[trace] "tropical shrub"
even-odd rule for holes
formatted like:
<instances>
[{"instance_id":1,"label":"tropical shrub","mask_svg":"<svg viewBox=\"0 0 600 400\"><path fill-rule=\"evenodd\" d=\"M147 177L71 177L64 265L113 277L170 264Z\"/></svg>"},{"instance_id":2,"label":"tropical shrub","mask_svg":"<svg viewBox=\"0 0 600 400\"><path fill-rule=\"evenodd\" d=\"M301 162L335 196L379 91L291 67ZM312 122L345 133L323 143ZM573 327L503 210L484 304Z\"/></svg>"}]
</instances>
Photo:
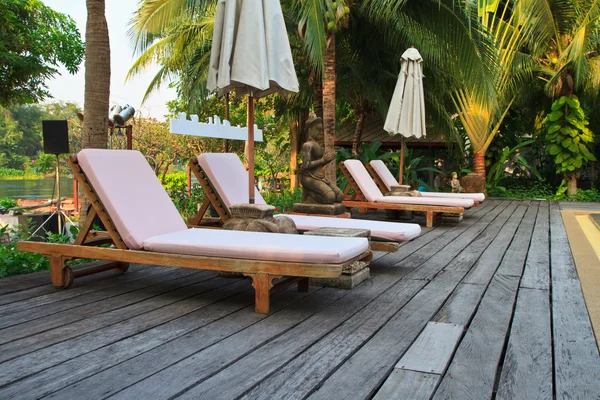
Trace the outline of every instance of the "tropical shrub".
<instances>
[{"instance_id":1,"label":"tropical shrub","mask_svg":"<svg viewBox=\"0 0 600 400\"><path fill-rule=\"evenodd\" d=\"M570 195L576 195L577 187L577 176L579 169L590 161L595 161L596 157L586 147L594 141L593 133L588 127L589 123L577 97L560 96L552 105L552 112L547 115L542 122L546 130L547 151L554 157L556 172L564 177L557 194L564 193L566 189Z\"/></svg>"},{"instance_id":2,"label":"tropical shrub","mask_svg":"<svg viewBox=\"0 0 600 400\"><path fill-rule=\"evenodd\" d=\"M280 192L265 191L261 193L261 194L266 202L268 204L276 207L276 213L282 213L288 211L292 209L294 203L298 203L301 202L302 196L302 191L299 187L293 191L287 190Z\"/></svg>"}]
</instances>

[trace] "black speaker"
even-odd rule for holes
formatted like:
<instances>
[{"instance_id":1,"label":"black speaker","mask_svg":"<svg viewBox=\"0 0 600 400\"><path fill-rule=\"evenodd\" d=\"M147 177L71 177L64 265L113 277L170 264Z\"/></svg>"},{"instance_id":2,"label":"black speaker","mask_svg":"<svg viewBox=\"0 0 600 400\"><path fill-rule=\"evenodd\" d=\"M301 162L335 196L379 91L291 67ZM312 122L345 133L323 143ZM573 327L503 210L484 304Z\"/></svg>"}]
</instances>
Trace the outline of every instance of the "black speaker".
<instances>
[{"instance_id":1,"label":"black speaker","mask_svg":"<svg viewBox=\"0 0 600 400\"><path fill-rule=\"evenodd\" d=\"M44 153L57 155L69 153L68 125L66 120L42 120L43 136L43 147Z\"/></svg>"}]
</instances>

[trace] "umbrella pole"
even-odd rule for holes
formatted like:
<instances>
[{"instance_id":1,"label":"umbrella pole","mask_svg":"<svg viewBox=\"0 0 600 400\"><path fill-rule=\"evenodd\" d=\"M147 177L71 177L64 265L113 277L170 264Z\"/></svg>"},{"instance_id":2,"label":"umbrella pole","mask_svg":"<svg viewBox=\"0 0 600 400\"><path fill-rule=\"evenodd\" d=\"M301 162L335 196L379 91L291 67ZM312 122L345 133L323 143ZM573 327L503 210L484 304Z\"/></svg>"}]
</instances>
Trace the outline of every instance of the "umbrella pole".
<instances>
[{"instance_id":1,"label":"umbrella pole","mask_svg":"<svg viewBox=\"0 0 600 400\"><path fill-rule=\"evenodd\" d=\"M404 159L404 135L401 139L401 146L400 159L399 178L399 184L402 185L403 183L403 179Z\"/></svg>"},{"instance_id":2,"label":"umbrella pole","mask_svg":"<svg viewBox=\"0 0 600 400\"><path fill-rule=\"evenodd\" d=\"M229 121L229 93L226 93L226 97L225 95L226 100L225 119ZM227 153L229 152L229 141L230 140L226 139L224 141L224 152Z\"/></svg>"},{"instance_id":3,"label":"umbrella pole","mask_svg":"<svg viewBox=\"0 0 600 400\"><path fill-rule=\"evenodd\" d=\"M249 197L249 204L254 204L255 201L254 196L254 187L255 189L254 180L254 101L253 97L250 93L248 96L247 115L248 141L248 169Z\"/></svg>"}]
</instances>

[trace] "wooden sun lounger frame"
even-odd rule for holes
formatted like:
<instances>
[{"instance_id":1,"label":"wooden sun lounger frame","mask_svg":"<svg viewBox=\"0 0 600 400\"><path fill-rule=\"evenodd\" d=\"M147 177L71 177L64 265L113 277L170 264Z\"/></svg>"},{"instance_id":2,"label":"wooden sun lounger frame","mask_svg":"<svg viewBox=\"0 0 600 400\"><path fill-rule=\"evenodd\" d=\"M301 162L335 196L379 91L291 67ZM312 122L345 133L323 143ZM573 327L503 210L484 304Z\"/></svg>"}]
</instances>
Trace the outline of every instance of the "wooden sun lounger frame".
<instances>
[{"instance_id":1,"label":"wooden sun lounger frame","mask_svg":"<svg viewBox=\"0 0 600 400\"><path fill-rule=\"evenodd\" d=\"M218 225L223 225L231 216L228 209L199 163L196 157L192 157L189 162L190 169L199 182L206 196L197 214L187 221L192 226L199 226L209 206L212 205L219 215ZM392 241L372 240L370 242L370 248L372 251L395 252L399 249L400 243Z\"/></svg>"},{"instance_id":2,"label":"wooden sun lounger frame","mask_svg":"<svg viewBox=\"0 0 600 400\"><path fill-rule=\"evenodd\" d=\"M386 194L390 192L387 187L386 185L379 175L375 170L370 164L371 163L367 163L366 168L373 179L381 191ZM479 206L480 202L476 200L472 200L474 201L474 203L473 207Z\"/></svg>"},{"instance_id":3,"label":"wooden sun lounger frame","mask_svg":"<svg viewBox=\"0 0 600 400\"><path fill-rule=\"evenodd\" d=\"M371 251L367 251L359 256L345 262L336 264L326 264L268 261L213 257L132 250L128 248L117 231L112 220L79 165L76 156L71 156L68 162L79 184L92 207L73 244L57 244L34 242L19 242L17 247L19 251L38 253L49 258L51 267L51 279L54 286L61 288L68 288L75 278L112 269L122 273L126 271L130 263L135 263L241 273L245 276L250 277L255 291L255 312L262 313L269 313L269 296L297 283L299 291L308 291L309 285L308 277L339 277L344 268L357 261L369 261L373 256ZM74 271L64 263L73 258L97 259L108 261L90 267ZM92 231L92 226L95 216L99 217L106 228L105 232ZM94 246L108 243L112 244L114 248L98 247ZM273 285L274 280L285 276L290 277Z\"/></svg>"},{"instance_id":4,"label":"wooden sun lounger frame","mask_svg":"<svg viewBox=\"0 0 600 400\"><path fill-rule=\"evenodd\" d=\"M369 202L361 191L359 186L345 166L344 162L340 162L339 167L341 171L348 180L348 185L344 193L344 200L341 202L348 207L354 207L358 208L360 213L366 213L368 209L400 210L407 211L418 211L426 213L426 226L430 229L433 225L433 218L435 213L447 213L464 214L464 207L413 204L396 204ZM349 195L351 188L354 193Z\"/></svg>"}]
</instances>

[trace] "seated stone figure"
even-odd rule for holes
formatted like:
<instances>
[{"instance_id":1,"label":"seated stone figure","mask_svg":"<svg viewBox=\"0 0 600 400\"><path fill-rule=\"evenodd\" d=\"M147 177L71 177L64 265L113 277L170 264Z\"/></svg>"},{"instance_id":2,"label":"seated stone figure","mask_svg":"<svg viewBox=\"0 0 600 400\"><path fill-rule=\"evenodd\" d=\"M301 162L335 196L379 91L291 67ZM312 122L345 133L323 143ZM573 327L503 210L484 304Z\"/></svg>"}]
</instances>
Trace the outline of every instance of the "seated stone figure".
<instances>
[{"instance_id":1,"label":"seated stone figure","mask_svg":"<svg viewBox=\"0 0 600 400\"><path fill-rule=\"evenodd\" d=\"M302 147L302 164L300 168L300 182L302 186L302 203L323 204L327 204L340 203L343 199L343 192L333 183L328 181L325 177L323 170L324 166L335 160L336 156L335 153L329 153L323 154L323 145L324 137L322 120L313 113L311 113L307 121L306 128L308 132L307 141Z\"/></svg>"},{"instance_id":2,"label":"seated stone figure","mask_svg":"<svg viewBox=\"0 0 600 400\"><path fill-rule=\"evenodd\" d=\"M452 176L451 185L452 193L461 193L465 192L464 188L461 185L460 181L458 180L458 176L456 172L452 172Z\"/></svg>"}]
</instances>

